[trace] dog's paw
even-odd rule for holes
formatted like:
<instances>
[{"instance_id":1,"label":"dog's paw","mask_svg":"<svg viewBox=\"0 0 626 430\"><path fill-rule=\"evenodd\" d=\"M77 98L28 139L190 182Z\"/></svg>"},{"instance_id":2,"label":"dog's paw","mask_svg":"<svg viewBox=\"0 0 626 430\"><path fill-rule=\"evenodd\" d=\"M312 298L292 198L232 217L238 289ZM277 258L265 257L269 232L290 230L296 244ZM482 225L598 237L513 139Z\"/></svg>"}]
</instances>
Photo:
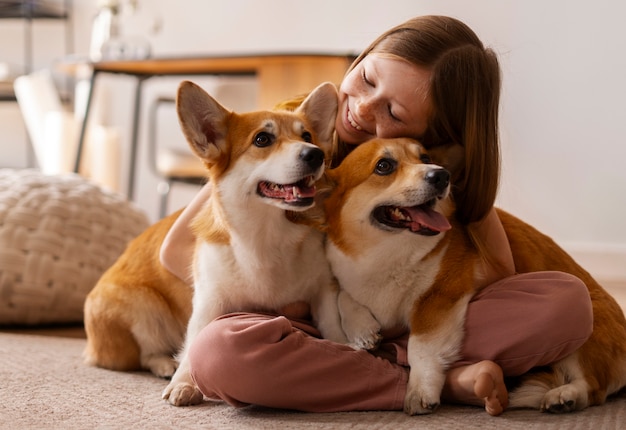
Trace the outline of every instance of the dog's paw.
<instances>
[{"instance_id":1,"label":"dog's paw","mask_svg":"<svg viewBox=\"0 0 626 430\"><path fill-rule=\"evenodd\" d=\"M178 364L175 359L170 356L162 355L154 356L144 359L142 363L143 367L148 369L156 376L161 378L170 379L174 374L177 368Z\"/></svg>"},{"instance_id":2,"label":"dog's paw","mask_svg":"<svg viewBox=\"0 0 626 430\"><path fill-rule=\"evenodd\" d=\"M169 401L169 403L175 406L186 406L195 405L201 403L203 399L203 396L199 389L193 384L185 383L170 383L163 392L162 398Z\"/></svg>"},{"instance_id":3,"label":"dog's paw","mask_svg":"<svg viewBox=\"0 0 626 430\"><path fill-rule=\"evenodd\" d=\"M349 344L352 348L357 349L372 350L376 349L379 345L383 338L379 331L374 332L362 333L351 338Z\"/></svg>"},{"instance_id":4,"label":"dog's paw","mask_svg":"<svg viewBox=\"0 0 626 430\"><path fill-rule=\"evenodd\" d=\"M540 409L543 412L558 413L567 413L586 408L588 403L586 390L582 390L574 384L565 384L549 391L545 395L541 404Z\"/></svg>"},{"instance_id":5,"label":"dog's paw","mask_svg":"<svg viewBox=\"0 0 626 430\"><path fill-rule=\"evenodd\" d=\"M382 339L381 331L381 327L378 321L373 317L369 311L355 312L348 318L342 315L342 326L349 343L353 348L358 349L372 350L378 347Z\"/></svg>"},{"instance_id":6,"label":"dog's paw","mask_svg":"<svg viewBox=\"0 0 626 430\"><path fill-rule=\"evenodd\" d=\"M409 415L421 415L433 413L439 407L440 401L440 397L437 395L428 395L416 388L409 388L405 397L404 406L404 412Z\"/></svg>"},{"instance_id":7,"label":"dog's paw","mask_svg":"<svg viewBox=\"0 0 626 430\"><path fill-rule=\"evenodd\" d=\"M348 344L356 349L364 349L368 350L375 349L379 344L382 339L381 333L381 325L368 308L355 301L349 293L343 290L339 292L338 301L338 307L340 312L342 328L348 340Z\"/></svg>"}]
</instances>

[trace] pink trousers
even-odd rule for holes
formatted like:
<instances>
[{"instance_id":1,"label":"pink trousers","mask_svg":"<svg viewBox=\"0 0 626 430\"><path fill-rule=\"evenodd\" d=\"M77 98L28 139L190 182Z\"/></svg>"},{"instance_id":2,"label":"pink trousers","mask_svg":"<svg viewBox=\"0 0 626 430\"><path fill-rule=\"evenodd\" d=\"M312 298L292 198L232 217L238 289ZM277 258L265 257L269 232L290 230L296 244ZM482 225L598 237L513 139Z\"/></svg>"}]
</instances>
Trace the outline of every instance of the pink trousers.
<instances>
[{"instance_id":1,"label":"pink trousers","mask_svg":"<svg viewBox=\"0 0 626 430\"><path fill-rule=\"evenodd\" d=\"M310 322L290 320L283 316L243 313L224 315L210 323L193 342L190 352L191 373L196 383L206 397L221 399L234 406L253 404L277 408L316 412L371 410L402 410L408 377L406 350L408 335L384 340L380 350L386 353L379 356L320 338L319 332ZM586 286L577 278L560 272L541 272L514 276L495 283L478 293L469 304L466 320L466 332L461 359L455 366L475 363L486 359L494 361L502 367L505 376L521 375L534 367L549 364L566 356L581 346L591 334L593 326L591 302Z\"/></svg>"}]
</instances>

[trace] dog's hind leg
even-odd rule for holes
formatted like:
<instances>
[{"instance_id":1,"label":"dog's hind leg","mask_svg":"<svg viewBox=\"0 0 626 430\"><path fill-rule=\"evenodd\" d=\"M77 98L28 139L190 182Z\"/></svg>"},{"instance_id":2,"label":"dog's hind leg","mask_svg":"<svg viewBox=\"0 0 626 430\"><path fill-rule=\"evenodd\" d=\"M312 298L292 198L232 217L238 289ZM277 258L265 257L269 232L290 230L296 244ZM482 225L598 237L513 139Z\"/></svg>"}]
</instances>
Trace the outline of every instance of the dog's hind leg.
<instances>
[{"instance_id":1,"label":"dog's hind leg","mask_svg":"<svg viewBox=\"0 0 626 430\"><path fill-rule=\"evenodd\" d=\"M98 314L91 311L85 313L85 328L87 335L87 344L83 353L83 357L86 364L113 370L122 371L127 371L138 370L141 368L139 347L126 325L108 315ZM88 299L87 304L92 310L93 308Z\"/></svg>"},{"instance_id":2,"label":"dog's hind leg","mask_svg":"<svg viewBox=\"0 0 626 430\"><path fill-rule=\"evenodd\" d=\"M152 296L144 306L151 308L143 312L138 312L131 325L135 340L139 346L141 367L150 371L158 377L171 378L175 372L178 364L174 357L183 346L186 327L186 321L177 319L174 312L165 300L157 296Z\"/></svg>"},{"instance_id":3,"label":"dog's hind leg","mask_svg":"<svg viewBox=\"0 0 626 430\"><path fill-rule=\"evenodd\" d=\"M576 352L551 366L550 370L543 372L532 373L524 377L521 385L510 394L510 408L531 408L553 413L565 413L585 409L589 404L589 392L590 388L578 363L578 357Z\"/></svg>"},{"instance_id":4,"label":"dog's hind leg","mask_svg":"<svg viewBox=\"0 0 626 430\"><path fill-rule=\"evenodd\" d=\"M181 347L183 343L184 327L177 329L176 321L172 321L166 322L163 318L155 317L152 323L151 331L159 334L155 336L151 336L139 335L146 332L142 324L136 324L133 328L135 332L135 336L140 347L140 359L141 367L149 370L158 377L167 378L171 378L176 370L178 364L174 357Z\"/></svg>"},{"instance_id":5,"label":"dog's hind leg","mask_svg":"<svg viewBox=\"0 0 626 430\"><path fill-rule=\"evenodd\" d=\"M589 395L590 387L580 366L578 354L574 353L554 365L555 373L564 375L565 383L554 388L547 392L540 407L541 411L556 413L570 412L584 409L589 406Z\"/></svg>"},{"instance_id":6,"label":"dog's hind leg","mask_svg":"<svg viewBox=\"0 0 626 430\"><path fill-rule=\"evenodd\" d=\"M149 370L157 376L170 378L176 369L176 362L172 356L177 353L183 342L186 322L184 316L177 314L167 300L149 289L138 286L132 287L134 295L119 293L131 289L128 285L114 283L102 283L89 294L85 303L85 328L87 335L87 346L84 353L85 362L91 365L119 371ZM116 291L117 295L110 292Z\"/></svg>"}]
</instances>

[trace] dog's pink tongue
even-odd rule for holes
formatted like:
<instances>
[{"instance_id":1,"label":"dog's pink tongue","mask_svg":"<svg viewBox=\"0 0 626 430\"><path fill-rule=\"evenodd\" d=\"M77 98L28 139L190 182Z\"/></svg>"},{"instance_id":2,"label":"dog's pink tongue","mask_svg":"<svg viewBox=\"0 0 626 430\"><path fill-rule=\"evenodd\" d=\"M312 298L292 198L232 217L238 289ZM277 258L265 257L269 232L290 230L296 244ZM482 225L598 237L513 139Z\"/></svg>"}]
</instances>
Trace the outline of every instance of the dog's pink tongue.
<instances>
[{"instance_id":1,"label":"dog's pink tongue","mask_svg":"<svg viewBox=\"0 0 626 430\"><path fill-rule=\"evenodd\" d=\"M417 206L415 207L405 208L409 213L412 219L411 226L411 231L418 231L425 227L431 230L439 232L447 231L451 229L451 226L447 218L438 212L430 208Z\"/></svg>"}]
</instances>

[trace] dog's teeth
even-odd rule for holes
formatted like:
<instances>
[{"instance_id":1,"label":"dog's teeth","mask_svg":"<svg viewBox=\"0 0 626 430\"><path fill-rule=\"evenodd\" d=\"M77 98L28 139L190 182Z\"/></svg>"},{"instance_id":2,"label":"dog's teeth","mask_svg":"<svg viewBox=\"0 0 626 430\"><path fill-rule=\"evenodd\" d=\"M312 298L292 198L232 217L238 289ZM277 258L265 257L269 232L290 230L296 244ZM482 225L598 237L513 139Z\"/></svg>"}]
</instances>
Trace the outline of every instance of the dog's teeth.
<instances>
[{"instance_id":1,"label":"dog's teeth","mask_svg":"<svg viewBox=\"0 0 626 430\"><path fill-rule=\"evenodd\" d=\"M390 216L400 221L411 221L410 217L406 215L404 211L397 207L394 207L390 212Z\"/></svg>"}]
</instances>

